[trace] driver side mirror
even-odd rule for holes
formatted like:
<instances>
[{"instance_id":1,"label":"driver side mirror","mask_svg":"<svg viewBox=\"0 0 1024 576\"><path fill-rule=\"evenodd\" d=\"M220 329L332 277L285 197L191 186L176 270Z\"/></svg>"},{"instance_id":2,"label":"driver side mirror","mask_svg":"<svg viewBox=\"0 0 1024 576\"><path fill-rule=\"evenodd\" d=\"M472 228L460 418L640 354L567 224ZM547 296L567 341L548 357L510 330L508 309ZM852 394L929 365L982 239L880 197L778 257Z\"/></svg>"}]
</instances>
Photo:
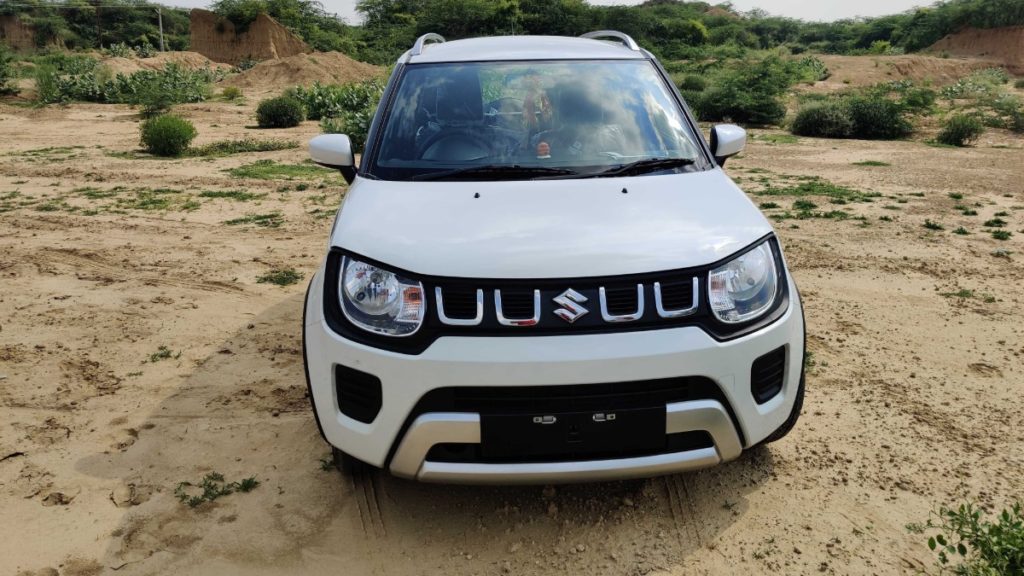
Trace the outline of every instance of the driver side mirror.
<instances>
[{"instance_id":1,"label":"driver side mirror","mask_svg":"<svg viewBox=\"0 0 1024 576\"><path fill-rule=\"evenodd\" d=\"M724 166L727 159L743 151L746 141L746 133L744 129L738 126L730 124L716 125L711 129L710 144L711 151L715 158L716 163L720 166Z\"/></svg>"},{"instance_id":2,"label":"driver side mirror","mask_svg":"<svg viewBox=\"0 0 1024 576\"><path fill-rule=\"evenodd\" d=\"M310 156L313 162L325 167L339 170L349 184L355 179L356 169L350 138L343 134L322 134L311 139L309 143Z\"/></svg>"}]
</instances>

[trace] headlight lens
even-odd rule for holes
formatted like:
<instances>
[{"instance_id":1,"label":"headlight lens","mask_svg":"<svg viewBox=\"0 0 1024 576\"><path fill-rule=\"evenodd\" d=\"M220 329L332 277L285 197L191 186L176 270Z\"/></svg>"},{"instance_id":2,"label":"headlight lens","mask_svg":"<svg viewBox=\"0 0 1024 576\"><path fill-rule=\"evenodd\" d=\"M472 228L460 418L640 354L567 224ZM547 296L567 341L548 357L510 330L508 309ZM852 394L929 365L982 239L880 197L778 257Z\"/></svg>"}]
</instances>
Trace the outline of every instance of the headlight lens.
<instances>
[{"instance_id":1,"label":"headlight lens","mask_svg":"<svg viewBox=\"0 0 1024 576\"><path fill-rule=\"evenodd\" d=\"M718 320L727 323L739 323L754 319L763 314L771 307L776 297L778 286L775 260L770 243L767 241L710 272L708 289L711 308Z\"/></svg>"},{"instance_id":2,"label":"headlight lens","mask_svg":"<svg viewBox=\"0 0 1024 576\"><path fill-rule=\"evenodd\" d=\"M346 257L342 261L342 271L339 281L339 294L343 311L347 319L358 327L371 332L392 336L408 336L416 332L424 320L426 309L422 284L377 266Z\"/></svg>"}]
</instances>

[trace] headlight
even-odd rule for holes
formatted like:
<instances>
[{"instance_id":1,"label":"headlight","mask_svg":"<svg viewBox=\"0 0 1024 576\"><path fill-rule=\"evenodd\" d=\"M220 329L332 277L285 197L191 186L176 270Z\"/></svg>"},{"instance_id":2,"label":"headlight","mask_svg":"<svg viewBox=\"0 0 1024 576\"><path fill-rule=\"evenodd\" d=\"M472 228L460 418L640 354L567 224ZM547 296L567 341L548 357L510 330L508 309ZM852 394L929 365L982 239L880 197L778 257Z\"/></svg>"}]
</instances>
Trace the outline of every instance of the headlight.
<instances>
[{"instance_id":1,"label":"headlight","mask_svg":"<svg viewBox=\"0 0 1024 576\"><path fill-rule=\"evenodd\" d=\"M344 257L338 287L342 310L349 321L367 331L392 336L409 336L416 332L424 320L426 309L422 284L371 264Z\"/></svg>"},{"instance_id":2,"label":"headlight","mask_svg":"<svg viewBox=\"0 0 1024 576\"><path fill-rule=\"evenodd\" d=\"M772 248L767 240L760 245L748 251L722 266L712 270L709 275L708 288L711 309L718 320L727 323L739 323L754 319L763 314L770 309L775 300L778 288L776 264Z\"/></svg>"}]
</instances>

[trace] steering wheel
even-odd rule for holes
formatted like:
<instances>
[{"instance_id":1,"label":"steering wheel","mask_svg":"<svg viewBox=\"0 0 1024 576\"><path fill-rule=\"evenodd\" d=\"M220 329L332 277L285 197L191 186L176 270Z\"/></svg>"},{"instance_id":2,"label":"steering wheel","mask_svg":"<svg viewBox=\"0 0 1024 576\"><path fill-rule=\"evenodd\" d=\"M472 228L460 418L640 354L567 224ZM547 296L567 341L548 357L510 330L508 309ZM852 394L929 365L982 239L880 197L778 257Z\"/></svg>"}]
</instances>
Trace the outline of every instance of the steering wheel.
<instances>
[{"instance_id":1,"label":"steering wheel","mask_svg":"<svg viewBox=\"0 0 1024 576\"><path fill-rule=\"evenodd\" d=\"M432 135L422 144L419 158L427 160L448 161L469 161L482 159L491 155L491 143L478 131L465 128L457 128L443 130Z\"/></svg>"}]
</instances>

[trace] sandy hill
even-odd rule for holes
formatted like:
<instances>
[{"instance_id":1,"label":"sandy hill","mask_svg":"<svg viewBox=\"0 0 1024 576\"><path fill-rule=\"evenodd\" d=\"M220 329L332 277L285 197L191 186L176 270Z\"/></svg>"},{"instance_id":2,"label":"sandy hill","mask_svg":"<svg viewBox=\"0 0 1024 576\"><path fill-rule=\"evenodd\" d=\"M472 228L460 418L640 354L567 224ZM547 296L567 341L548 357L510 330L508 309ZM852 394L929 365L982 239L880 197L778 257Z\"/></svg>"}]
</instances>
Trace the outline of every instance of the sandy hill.
<instances>
[{"instance_id":1,"label":"sandy hill","mask_svg":"<svg viewBox=\"0 0 1024 576\"><path fill-rule=\"evenodd\" d=\"M327 84L341 84L381 76L385 73L382 67L357 61L339 52L325 52L321 53L302 54L285 58L263 61L247 71L227 79L222 84L226 86L235 86L250 94L279 92L289 87L299 85L310 85L317 81Z\"/></svg>"},{"instance_id":2,"label":"sandy hill","mask_svg":"<svg viewBox=\"0 0 1024 576\"><path fill-rule=\"evenodd\" d=\"M187 69L200 69L205 67L216 68L231 68L231 66L214 62L202 55L195 52L181 51L170 51L168 52L158 53L149 58L127 57L114 57L102 59L102 63L115 73L130 74L142 70L160 70L170 63L175 63Z\"/></svg>"},{"instance_id":3,"label":"sandy hill","mask_svg":"<svg viewBox=\"0 0 1024 576\"><path fill-rule=\"evenodd\" d=\"M1024 25L991 29L967 28L943 38L930 47L929 51L936 53L947 53L951 55L972 57L985 59L1005 67L1013 74L1024 75Z\"/></svg>"},{"instance_id":4,"label":"sandy hill","mask_svg":"<svg viewBox=\"0 0 1024 576\"><path fill-rule=\"evenodd\" d=\"M992 61L970 58L943 58L932 56L915 54L894 56L854 56L824 55L820 56L832 74L827 80L815 83L810 89L814 91L832 91L859 86L867 86L889 81L908 79L918 82L926 81L937 86L950 84L976 70L992 66Z\"/></svg>"}]
</instances>

